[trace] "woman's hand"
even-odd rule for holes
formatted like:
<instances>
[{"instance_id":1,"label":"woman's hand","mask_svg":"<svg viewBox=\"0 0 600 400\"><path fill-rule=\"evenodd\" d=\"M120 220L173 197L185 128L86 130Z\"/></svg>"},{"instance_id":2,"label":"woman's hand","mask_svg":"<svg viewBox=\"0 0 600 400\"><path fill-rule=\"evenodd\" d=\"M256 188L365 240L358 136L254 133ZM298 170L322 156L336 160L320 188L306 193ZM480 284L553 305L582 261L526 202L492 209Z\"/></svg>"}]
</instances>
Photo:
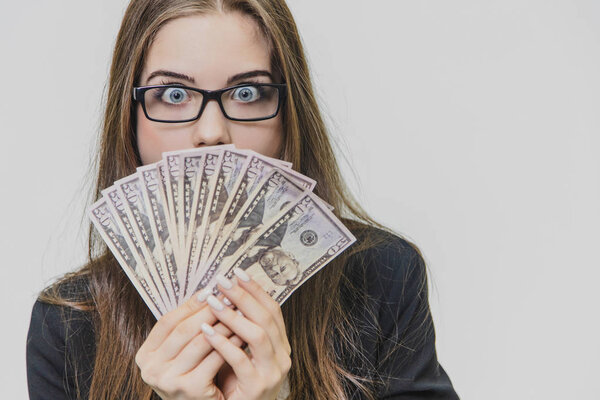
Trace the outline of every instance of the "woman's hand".
<instances>
[{"instance_id":1,"label":"woman's hand","mask_svg":"<svg viewBox=\"0 0 600 400\"><path fill-rule=\"evenodd\" d=\"M136 355L135 360L141 371L142 379L158 393L162 399L179 399L183 400L192 399L210 400L223 398L221 391L216 387L215 376L225 362L219 353L213 350L212 345L207 342L206 335L202 334L202 328L203 324L213 325L217 320L205 302L208 292L200 292L200 294L191 298L177 308L162 316L155 325ZM213 328L229 345L239 349L243 343L237 336L231 336L231 331L219 322Z\"/></svg>"},{"instance_id":2,"label":"woman's hand","mask_svg":"<svg viewBox=\"0 0 600 400\"><path fill-rule=\"evenodd\" d=\"M220 290L238 311L226 306L214 296L209 296L207 301L214 316L235 334L229 340L223 330L211 327L209 323L202 324L202 328L206 335L206 339L228 364L219 374L218 380L220 389L228 400L275 399L291 366L290 354L291 350L287 337L280 307L265 291L242 270L236 269L235 273L238 278L231 281L221 276L217 278ZM240 338L249 345L250 354L242 350L233 338Z\"/></svg>"}]
</instances>

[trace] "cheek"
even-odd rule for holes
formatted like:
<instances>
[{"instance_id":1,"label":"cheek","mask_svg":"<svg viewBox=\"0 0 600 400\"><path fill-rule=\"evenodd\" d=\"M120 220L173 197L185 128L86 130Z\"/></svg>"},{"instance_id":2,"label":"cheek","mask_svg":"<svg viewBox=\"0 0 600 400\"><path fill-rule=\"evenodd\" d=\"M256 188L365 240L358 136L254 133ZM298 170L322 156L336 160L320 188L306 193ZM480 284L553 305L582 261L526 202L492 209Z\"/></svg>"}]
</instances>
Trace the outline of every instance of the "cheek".
<instances>
[{"instance_id":1,"label":"cheek","mask_svg":"<svg viewBox=\"0 0 600 400\"><path fill-rule=\"evenodd\" d=\"M262 121L253 124L249 123L242 123L245 125L239 125L240 129L230 128L232 142L239 148L248 149L255 151L266 156L275 158L279 157L282 149L283 141L283 129L280 115L270 120Z\"/></svg>"},{"instance_id":2,"label":"cheek","mask_svg":"<svg viewBox=\"0 0 600 400\"><path fill-rule=\"evenodd\" d=\"M190 147L189 141L186 135L173 131L174 126L170 127L165 125L148 120L145 116L140 105L137 111L137 123L136 128L137 144L142 164L146 165L161 160L163 152L175 150Z\"/></svg>"},{"instance_id":3,"label":"cheek","mask_svg":"<svg viewBox=\"0 0 600 400\"><path fill-rule=\"evenodd\" d=\"M137 115L136 135L137 139L137 144L142 163L145 165L157 161L161 158L157 149L160 147L160 142L157 134L153 130L149 120L146 119L142 111L138 110Z\"/></svg>"}]
</instances>

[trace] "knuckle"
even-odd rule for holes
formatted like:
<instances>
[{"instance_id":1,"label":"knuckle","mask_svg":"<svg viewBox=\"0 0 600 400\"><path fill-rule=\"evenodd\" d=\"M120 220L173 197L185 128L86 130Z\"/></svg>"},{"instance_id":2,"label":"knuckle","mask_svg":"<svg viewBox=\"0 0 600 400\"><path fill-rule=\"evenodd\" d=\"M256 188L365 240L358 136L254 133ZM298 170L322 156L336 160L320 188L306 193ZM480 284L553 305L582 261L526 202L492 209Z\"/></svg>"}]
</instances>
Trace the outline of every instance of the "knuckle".
<instances>
[{"instance_id":1,"label":"knuckle","mask_svg":"<svg viewBox=\"0 0 600 400\"><path fill-rule=\"evenodd\" d=\"M291 358L289 356L285 356L282 362L282 367L284 374L286 374L290 371L292 364Z\"/></svg>"},{"instance_id":2,"label":"knuckle","mask_svg":"<svg viewBox=\"0 0 600 400\"><path fill-rule=\"evenodd\" d=\"M264 327L271 327L271 323L272 321L268 314L264 313L259 313L256 318L256 322L259 326Z\"/></svg>"},{"instance_id":3,"label":"knuckle","mask_svg":"<svg viewBox=\"0 0 600 400\"><path fill-rule=\"evenodd\" d=\"M271 314L272 315L282 315L280 306L276 301L271 298L267 301L266 307L267 309Z\"/></svg>"},{"instance_id":4,"label":"knuckle","mask_svg":"<svg viewBox=\"0 0 600 400\"><path fill-rule=\"evenodd\" d=\"M139 368L141 369L145 359L145 354L142 350L142 348L140 348L136 354L135 358L135 362L138 367Z\"/></svg>"},{"instance_id":5,"label":"knuckle","mask_svg":"<svg viewBox=\"0 0 600 400\"><path fill-rule=\"evenodd\" d=\"M203 352L205 348L207 343L204 335L199 335L190 341L187 346L190 346L190 350L194 353L199 353Z\"/></svg>"},{"instance_id":6,"label":"knuckle","mask_svg":"<svg viewBox=\"0 0 600 400\"><path fill-rule=\"evenodd\" d=\"M273 332L276 336L278 339L280 336L279 330L277 325L273 319L269 319L269 321L263 326L266 326L268 330L268 331Z\"/></svg>"},{"instance_id":7,"label":"knuckle","mask_svg":"<svg viewBox=\"0 0 600 400\"><path fill-rule=\"evenodd\" d=\"M264 344L267 340L267 336L264 330L262 329L258 329L254 330L249 334L250 338L249 338L254 344L259 346Z\"/></svg>"},{"instance_id":8,"label":"knuckle","mask_svg":"<svg viewBox=\"0 0 600 400\"><path fill-rule=\"evenodd\" d=\"M231 356L232 360L235 365L241 365L247 362L248 360L247 356L242 352L237 352Z\"/></svg>"},{"instance_id":9,"label":"knuckle","mask_svg":"<svg viewBox=\"0 0 600 400\"><path fill-rule=\"evenodd\" d=\"M194 313L198 308L197 303L193 298L189 300L180 305L181 309L186 313L184 314Z\"/></svg>"},{"instance_id":10,"label":"knuckle","mask_svg":"<svg viewBox=\"0 0 600 400\"><path fill-rule=\"evenodd\" d=\"M180 337L187 337L192 336L196 333L194 328L193 327L188 321L186 321L179 323L175 328L173 332L173 333Z\"/></svg>"},{"instance_id":11,"label":"knuckle","mask_svg":"<svg viewBox=\"0 0 600 400\"><path fill-rule=\"evenodd\" d=\"M164 314L157 322L155 326L155 329L164 330L170 330L170 328L174 325L175 319L173 312L172 310L171 312Z\"/></svg>"},{"instance_id":12,"label":"knuckle","mask_svg":"<svg viewBox=\"0 0 600 400\"><path fill-rule=\"evenodd\" d=\"M140 369L140 373L142 380L151 386L155 386L158 380L158 378L155 373L155 372L152 367L146 366Z\"/></svg>"},{"instance_id":13,"label":"knuckle","mask_svg":"<svg viewBox=\"0 0 600 400\"><path fill-rule=\"evenodd\" d=\"M247 302L250 295L248 292L244 291L239 291L239 294L237 291L235 294L235 300L238 302L243 304L243 303Z\"/></svg>"}]
</instances>

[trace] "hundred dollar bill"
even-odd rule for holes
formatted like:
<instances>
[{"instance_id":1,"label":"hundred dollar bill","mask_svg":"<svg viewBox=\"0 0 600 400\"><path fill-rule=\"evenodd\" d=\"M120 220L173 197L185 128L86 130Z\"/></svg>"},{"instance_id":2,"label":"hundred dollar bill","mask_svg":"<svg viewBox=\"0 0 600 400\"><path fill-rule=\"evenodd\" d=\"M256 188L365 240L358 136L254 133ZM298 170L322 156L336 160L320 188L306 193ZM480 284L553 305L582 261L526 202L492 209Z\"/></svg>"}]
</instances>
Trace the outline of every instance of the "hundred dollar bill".
<instances>
[{"instance_id":1,"label":"hundred dollar bill","mask_svg":"<svg viewBox=\"0 0 600 400\"><path fill-rule=\"evenodd\" d=\"M202 229L202 245L193 262L202 265L207 261L208 255L208 245L213 243L211 239L217 232L217 224L220 220L221 213L230 196L235 185L246 164L248 157L247 151L225 150L223 154L223 159L215 173L215 178L209 195L208 206L205 211L200 229ZM197 273L203 270L197 268Z\"/></svg>"},{"instance_id":2,"label":"hundred dollar bill","mask_svg":"<svg viewBox=\"0 0 600 400\"><path fill-rule=\"evenodd\" d=\"M127 205L125 208L136 236L139 238L147 266L154 266L150 270L153 274L155 281L160 280L167 292L170 306L174 308L177 304L176 290L178 282L173 282L168 272L165 260L160 248L154 239L150 222L150 218L143 196L142 184L140 181L140 175L134 174L114 182L116 187Z\"/></svg>"},{"instance_id":3,"label":"hundred dollar bill","mask_svg":"<svg viewBox=\"0 0 600 400\"><path fill-rule=\"evenodd\" d=\"M212 235L212 241L206 245L209 259L213 257L214 250L220 246L221 242L232 229L231 225L241 209L246 203L250 194L255 190L261 181L274 169L284 166L287 174L296 184L307 190L312 190L317 182L287 167L292 164L281 160L266 157L253 151L245 150L245 152L249 154L249 158L241 175L232 190L232 194L224 206L219 221L215 224L217 233Z\"/></svg>"},{"instance_id":4,"label":"hundred dollar bill","mask_svg":"<svg viewBox=\"0 0 600 400\"><path fill-rule=\"evenodd\" d=\"M88 213L94 225L109 248L117 260L121 267L157 320L166 312L150 285L142 267L137 261L114 219L108 207L106 199L103 198L92 205Z\"/></svg>"},{"instance_id":5,"label":"hundred dollar bill","mask_svg":"<svg viewBox=\"0 0 600 400\"><path fill-rule=\"evenodd\" d=\"M217 272L231 279L235 267L244 270L273 298L281 305L293 291L357 240L353 235L313 193L306 192L297 202L289 207L271 224L261 231L258 237L235 254L234 261L224 266ZM212 287L215 283L213 279L207 286Z\"/></svg>"},{"instance_id":6,"label":"hundred dollar bill","mask_svg":"<svg viewBox=\"0 0 600 400\"><path fill-rule=\"evenodd\" d=\"M126 204L124 198L118 190L114 185L101 191L104 199L106 199L108 207L115 221L141 269L147 272L146 274L148 283L152 286L157 289L159 300L166 305L170 303L169 297L165 290L163 283L155 272L152 264L147 264L144 254L145 245L141 241L134 228L134 224L126 210Z\"/></svg>"},{"instance_id":7,"label":"hundred dollar bill","mask_svg":"<svg viewBox=\"0 0 600 400\"><path fill-rule=\"evenodd\" d=\"M179 241L183 243L183 249L185 254L187 242L187 236L191 214L191 210L196 188L196 183L199 177L203 173L205 154L209 151L215 151L221 149L233 149L234 145L222 145L220 146L215 146L183 150L178 151L179 157L179 163L181 170L179 177L178 185L179 195L178 193L179 204L178 208L179 212L178 220L179 224L178 229ZM187 264L188 260L183 257L182 261Z\"/></svg>"},{"instance_id":8,"label":"hundred dollar bill","mask_svg":"<svg viewBox=\"0 0 600 400\"><path fill-rule=\"evenodd\" d=\"M216 248L208 263L209 267L199 284L206 285L219 264L226 265L237 250L247 243L252 241L261 230L280 214L282 209L294 203L305 193L305 189L294 181L288 174L278 169L273 169L261 182L232 222L229 227L230 231L222 233L225 239ZM216 258L221 260L216 266L211 263Z\"/></svg>"},{"instance_id":9,"label":"hundred dollar bill","mask_svg":"<svg viewBox=\"0 0 600 400\"><path fill-rule=\"evenodd\" d=\"M181 272L185 272L185 268L178 269L175 253L175 249L172 243L166 216L167 212L164 206L164 198L160 194L161 182L159 169L161 162L136 168L141 186L146 209L148 212L151 230L154 240L158 247L158 253L162 256L161 260L167 271L173 285L177 304L183 294L180 289L180 283L185 281L185 277Z\"/></svg>"}]
</instances>

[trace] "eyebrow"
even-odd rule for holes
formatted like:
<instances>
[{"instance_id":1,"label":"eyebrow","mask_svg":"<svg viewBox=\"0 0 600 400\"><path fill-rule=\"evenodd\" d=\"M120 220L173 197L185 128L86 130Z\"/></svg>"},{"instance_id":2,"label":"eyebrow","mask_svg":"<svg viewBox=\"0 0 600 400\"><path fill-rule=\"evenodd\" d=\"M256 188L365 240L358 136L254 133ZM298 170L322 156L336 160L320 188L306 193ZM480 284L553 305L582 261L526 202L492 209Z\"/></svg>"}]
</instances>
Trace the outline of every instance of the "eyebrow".
<instances>
[{"instance_id":1,"label":"eyebrow","mask_svg":"<svg viewBox=\"0 0 600 400\"><path fill-rule=\"evenodd\" d=\"M268 71L264 70L254 70L237 74L232 76L227 79L226 85L228 86L235 82L245 79L251 78L259 76L265 76L271 79L274 82L272 74ZM162 76L180 79L194 84L195 80L194 78L184 74L172 71L166 70L157 70L150 74L146 81L147 82L154 78L158 76Z\"/></svg>"},{"instance_id":2,"label":"eyebrow","mask_svg":"<svg viewBox=\"0 0 600 400\"><path fill-rule=\"evenodd\" d=\"M235 82L245 79L261 76L265 76L271 79L271 81L274 81L273 78L272 74L268 71L264 70L253 70L255 71L250 71L237 74L230 77L227 81L227 87Z\"/></svg>"}]
</instances>

